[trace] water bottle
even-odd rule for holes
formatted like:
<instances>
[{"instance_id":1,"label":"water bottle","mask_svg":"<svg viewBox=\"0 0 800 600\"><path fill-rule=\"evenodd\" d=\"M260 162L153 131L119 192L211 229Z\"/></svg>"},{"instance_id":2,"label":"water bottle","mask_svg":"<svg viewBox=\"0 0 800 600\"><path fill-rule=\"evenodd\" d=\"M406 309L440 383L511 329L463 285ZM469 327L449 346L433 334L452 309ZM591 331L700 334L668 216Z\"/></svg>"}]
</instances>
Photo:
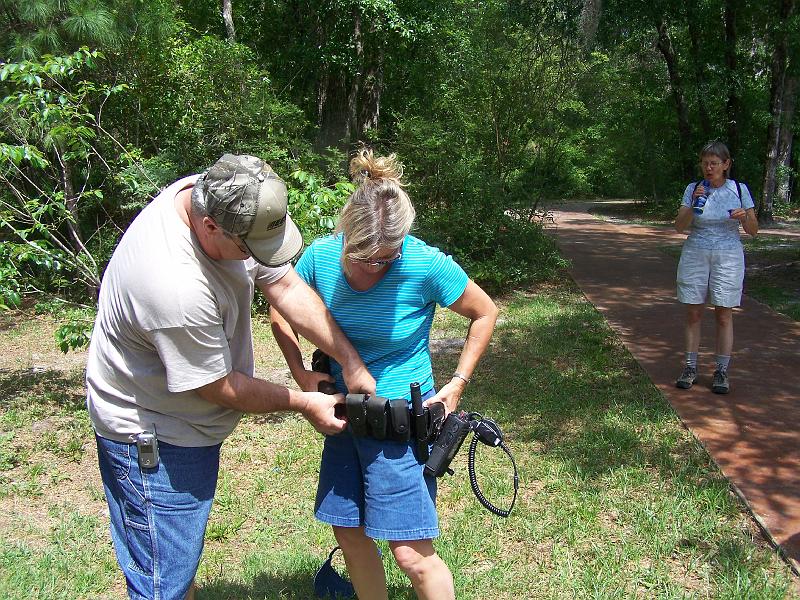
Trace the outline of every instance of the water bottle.
<instances>
[{"instance_id":1,"label":"water bottle","mask_svg":"<svg viewBox=\"0 0 800 600\"><path fill-rule=\"evenodd\" d=\"M704 209L706 203L711 190L711 185L709 181L704 179L701 184L704 188L704 193L696 198L695 199L693 205L693 210L695 214L699 215L703 213Z\"/></svg>"}]
</instances>

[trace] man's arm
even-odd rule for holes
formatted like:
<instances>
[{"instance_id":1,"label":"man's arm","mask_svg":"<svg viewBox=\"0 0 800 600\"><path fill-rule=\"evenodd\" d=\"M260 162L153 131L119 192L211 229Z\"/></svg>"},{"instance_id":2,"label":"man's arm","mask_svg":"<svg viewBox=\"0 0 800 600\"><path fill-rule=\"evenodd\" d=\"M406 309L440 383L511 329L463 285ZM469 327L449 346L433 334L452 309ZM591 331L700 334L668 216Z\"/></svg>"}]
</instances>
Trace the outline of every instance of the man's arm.
<instances>
[{"instance_id":1,"label":"man's arm","mask_svg":"<svg viewBox=\"0 0 800 600\"><path fill-rule=\"evenodd\" d=\"M333 382L333 377L327 374L314 372L306 369L303 359L299 341L296 334L290 325L277 310L274 306L270 306L270 312L271 326L273 334L285 358L293 377L303 391L317 391L321 381Z\"/></svg>"},{"instance_id":2,"label":"man's arm","mask_svg":"<svg viewBox=\"0 0 800 600\"><path fill-rule=\"evenodd\" d=\"M293 330L312 342L324 352L335 359L342 367L343 376L349 392L375 394L376 384L374 378L370 375L358 353L346 337L319 297L297 274L294 269L290 269L282 278L272 283L259 285L269 302L285 319Z\"/></svg>"},{"instance_id":3,"label":"man's arm","mask_svg":"<svg viewBox=\"0 0 800 600\"><path fill-rule=\"evenodd\" d=\"M329 395L316 392L299 392L258 378L250 377L238 371L232 371L220 379L195 390L202 399L221 406L249 413L265 413L279 411L293 411L301 413L314 427L318 431L325 434L335 434L341 432L347 426L345 421L334 416L335 406L344 402L343 394Z\"/></svg>"}]
</instances>

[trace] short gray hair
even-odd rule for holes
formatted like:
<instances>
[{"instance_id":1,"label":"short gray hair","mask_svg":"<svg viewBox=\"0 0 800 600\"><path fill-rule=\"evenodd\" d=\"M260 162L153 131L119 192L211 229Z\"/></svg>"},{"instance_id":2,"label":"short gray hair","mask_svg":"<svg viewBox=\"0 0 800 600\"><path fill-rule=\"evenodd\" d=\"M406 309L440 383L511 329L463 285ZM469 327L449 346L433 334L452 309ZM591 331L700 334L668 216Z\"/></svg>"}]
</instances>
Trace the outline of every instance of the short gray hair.
<instances>
[{"instance_id":1,"label":"short gray hair","mask_svg":"<svg viewBox=\"0 0 800 600\"><path fill-rule=\"evenodd\" d=\"M702 149L700 153L700 159L709 155L718 157L722 161L732 161L731 153L726 144L718 140L714 140L707 143ZM729 171L731 170L732 164L724 172L726 179L729 175Z\"/></svg>"}]
</instances>

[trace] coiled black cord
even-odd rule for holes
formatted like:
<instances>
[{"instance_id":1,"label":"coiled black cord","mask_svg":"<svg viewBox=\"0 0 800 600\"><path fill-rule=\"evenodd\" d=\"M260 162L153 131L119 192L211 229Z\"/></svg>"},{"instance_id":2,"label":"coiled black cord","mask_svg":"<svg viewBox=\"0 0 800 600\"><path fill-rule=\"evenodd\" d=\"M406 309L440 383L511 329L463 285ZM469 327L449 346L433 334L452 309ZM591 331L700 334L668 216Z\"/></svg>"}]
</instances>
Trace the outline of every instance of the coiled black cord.
<instances>
[{"instance_id":1,"label":"coiled black cord","mask_svg":"<svg viewBox=\"0 0 800 600\"><path fill-rule=\"evenodd\" d=\"M474 433L468 453L468 470L471 486L474 494L480 503L493 514L506 518L510 515L516 500L519 484L519 478L517 468L512 454L501 438L497 439L493 437L494 433L500 434L499 427L492 421L484 420L479 413L470 413L471 417L477 416L482 418L478 423L491 423L488 435L486 433L487 429L473 428ZM510 506L505 510L496 507L484 496L478 484L475 466L475 458L478 441L493 447L500 447L510 459L513 470L514 494Z\"/></svg>"}]
</instances>

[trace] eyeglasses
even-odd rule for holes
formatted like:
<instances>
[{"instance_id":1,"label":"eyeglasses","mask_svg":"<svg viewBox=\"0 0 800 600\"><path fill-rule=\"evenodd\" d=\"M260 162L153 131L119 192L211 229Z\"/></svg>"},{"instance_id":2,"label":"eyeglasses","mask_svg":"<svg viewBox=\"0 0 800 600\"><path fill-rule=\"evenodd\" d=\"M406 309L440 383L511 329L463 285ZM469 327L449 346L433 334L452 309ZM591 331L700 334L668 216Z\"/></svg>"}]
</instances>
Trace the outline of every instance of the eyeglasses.
<instances>
[{"instance_id":1,"label":"eyeglasses","mask_svg":"<svg viewBox=\"0 0 800 600\"><path fill-rule=\"evenodd\" d=\"M385 259L374 260L357 258L350 258L351 261L355 262L369 266L376 267L382 267L390 264L402 258L402 253L398 252L395 256Z\"/></svg>"},{"instance_id":2,"label":"eyeglasses","mask_svg":"<svg viewBox=\"0 0 800 600\"><path fill-rule=\"evenodd\" d=\"M721 166L723 163L719 161L704 161L700 163L703 168L708 167L716 168Z\"/></svg>"}]
</instances>

